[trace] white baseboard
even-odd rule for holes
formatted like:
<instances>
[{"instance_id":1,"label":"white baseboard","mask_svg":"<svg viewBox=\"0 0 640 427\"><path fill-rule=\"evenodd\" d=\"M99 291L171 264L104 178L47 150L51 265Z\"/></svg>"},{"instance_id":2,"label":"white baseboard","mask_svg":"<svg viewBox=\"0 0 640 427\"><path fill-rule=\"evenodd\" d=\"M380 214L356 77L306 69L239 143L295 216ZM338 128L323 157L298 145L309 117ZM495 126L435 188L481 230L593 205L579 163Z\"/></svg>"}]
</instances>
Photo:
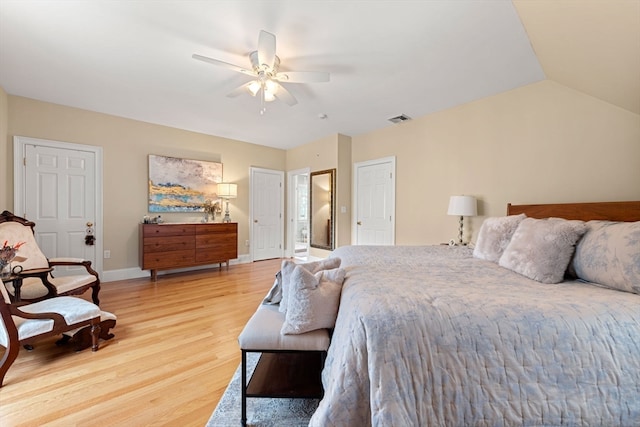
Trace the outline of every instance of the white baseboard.
<instances>
[{"instance_id":1,"label":"white baseboard","mask_svg":"<svg viewBox=\"0 0 640 427\"><path fill-rule=\"evenodd\" d=\"M105 283L114 281L134 279L145 277L150 277L150 271L146 270L142 270L138 267L131 268L105 271L104 270L100 278L101 283ZM186 268L163 271L157 271L158 276L166 274L190 271L214 268L218 267L220 264L210 264L212 265L197 266ZM230 265L242 264L250 262L250 256L247 254L241 255L236 259L230 260Z\"/></svg>"}]
</instances>

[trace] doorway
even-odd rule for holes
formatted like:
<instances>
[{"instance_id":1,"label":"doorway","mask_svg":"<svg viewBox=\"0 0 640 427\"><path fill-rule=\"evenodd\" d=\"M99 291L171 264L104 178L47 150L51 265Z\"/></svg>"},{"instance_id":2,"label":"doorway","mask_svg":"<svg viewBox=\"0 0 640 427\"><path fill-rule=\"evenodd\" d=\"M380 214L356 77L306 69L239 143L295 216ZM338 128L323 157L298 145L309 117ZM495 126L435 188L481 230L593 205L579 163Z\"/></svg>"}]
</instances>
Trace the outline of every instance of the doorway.
<instances>
[{"instance_id":1,"label":"doorway","mask_svg":"<svg viewBox=\"0 0 640 427\"><path fill-rule=\"evenodd\" d=\"M36 223L35 237L41 250L48 258L65 257L81 258L92 262L92 267L102 276L103 221L102 212L102 147L24 137L14 136L14 210L16 215L24 217ZM56 269L58 275L78 274L72 267ZM86 244L85 237L89 234L94 234L93 244Z\"/></svg>"},{"instance_id":2,"label":"doorway","mask_svg":"<svg viewBox=\"0 0 640 427\"><path fill-rule=\"evenodd\" d=\"M305 260L309 255L309 179L310 169L306 168L288 172L288 184L289 192L288 211L289 225L288 232L289 236L288 240L290 251L290 256Z\"/></svg>"},{"instance_id":3,"label":"doorway","mask_svg":"<svg viewBox=\"0 0 640 427\"><path fill-rule=\"evenodd\" d=\"M283 257L284 235L284 188L283 184L285 172L281 171L251 167L250 172L250 234L251 238L250 245L251 260L256 261L275 258Z\"/></svg>"},{"instance_id":4,"label":"doorway","mask_svg":"<svg viewBox=\"0 0 640 427\"><path fill-rule=\"evenodd\" d=\"M352 229L352 242L356 245L395 245L395 156L380 159L356 163L354 165L354 204L354 211Z\"/></svg>"}]
</instances>

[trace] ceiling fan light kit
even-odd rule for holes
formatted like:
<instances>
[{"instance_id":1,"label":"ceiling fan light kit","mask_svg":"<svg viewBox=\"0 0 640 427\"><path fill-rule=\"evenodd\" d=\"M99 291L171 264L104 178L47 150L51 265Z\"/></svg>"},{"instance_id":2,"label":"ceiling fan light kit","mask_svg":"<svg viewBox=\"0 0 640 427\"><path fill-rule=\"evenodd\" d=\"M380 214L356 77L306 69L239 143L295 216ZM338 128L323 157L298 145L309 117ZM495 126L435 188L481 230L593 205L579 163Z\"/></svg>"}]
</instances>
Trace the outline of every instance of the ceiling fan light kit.
<instances>
[{"instance_id":1,"label":"ceiling fan light kit","mask_svg":"<svg viewBox=\"0 0 640 427\"><path fill-rule=\"evenodd\" d=\"M212 58L196 54L191 55L194 59L225 67L253 77L253 80L235 89L226 96L235 97L243 93L247 93L254 97L259 95L261 102L260 114L264 114L266 110L266 103L279 99L291 107L297 103L296 99L281 83L307 83L328 82L330 77L327 72L279 72L280 59L276 54L276 39L274 35L263 30L260 33L258 41L258 50L250 52L249 59L253 68L249 69Z\"/></svg>"}]
</instances>

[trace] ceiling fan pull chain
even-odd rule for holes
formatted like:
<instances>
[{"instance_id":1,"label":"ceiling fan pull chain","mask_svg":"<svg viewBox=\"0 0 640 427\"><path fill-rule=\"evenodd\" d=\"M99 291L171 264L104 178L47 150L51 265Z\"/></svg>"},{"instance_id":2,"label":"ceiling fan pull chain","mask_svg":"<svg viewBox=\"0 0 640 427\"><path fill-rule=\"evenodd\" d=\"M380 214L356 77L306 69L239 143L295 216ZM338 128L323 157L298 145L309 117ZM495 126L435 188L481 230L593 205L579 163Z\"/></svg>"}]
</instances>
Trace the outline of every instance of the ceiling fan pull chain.
<instances>
[{"instance_id":1,"label":"ceiling fan pull chain","mask_svg":"<svg viewBox=\"0 0 640 427\"><path fill-rule=\"evenodd\" d=\"M265 92L265 86L264 82L262 82L261 87L261 105L260 114L263 116L266 111Z\"/></svg>"}]
</instances>

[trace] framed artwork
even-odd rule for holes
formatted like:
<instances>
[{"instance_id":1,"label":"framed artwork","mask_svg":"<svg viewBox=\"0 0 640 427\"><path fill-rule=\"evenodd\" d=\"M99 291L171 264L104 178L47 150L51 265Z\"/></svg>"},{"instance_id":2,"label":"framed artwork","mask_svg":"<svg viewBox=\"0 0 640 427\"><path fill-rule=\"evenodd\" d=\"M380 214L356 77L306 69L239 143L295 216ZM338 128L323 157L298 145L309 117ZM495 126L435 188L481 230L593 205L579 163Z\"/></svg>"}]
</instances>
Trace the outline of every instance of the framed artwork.
<instances>
[{"instance_id":1,"label":"framed artwork","mask_svg":"<svg viewBox=\"0 0 640 427\"><path fill-rule=\"evenodd\" d=\"M149 190L148 208L149 212L203 212L205 201L217 201L217 183L222 182L223 163L170 157L155 155L149 155L149 178L148 182Z\"/></svg>"}]
</instances>

